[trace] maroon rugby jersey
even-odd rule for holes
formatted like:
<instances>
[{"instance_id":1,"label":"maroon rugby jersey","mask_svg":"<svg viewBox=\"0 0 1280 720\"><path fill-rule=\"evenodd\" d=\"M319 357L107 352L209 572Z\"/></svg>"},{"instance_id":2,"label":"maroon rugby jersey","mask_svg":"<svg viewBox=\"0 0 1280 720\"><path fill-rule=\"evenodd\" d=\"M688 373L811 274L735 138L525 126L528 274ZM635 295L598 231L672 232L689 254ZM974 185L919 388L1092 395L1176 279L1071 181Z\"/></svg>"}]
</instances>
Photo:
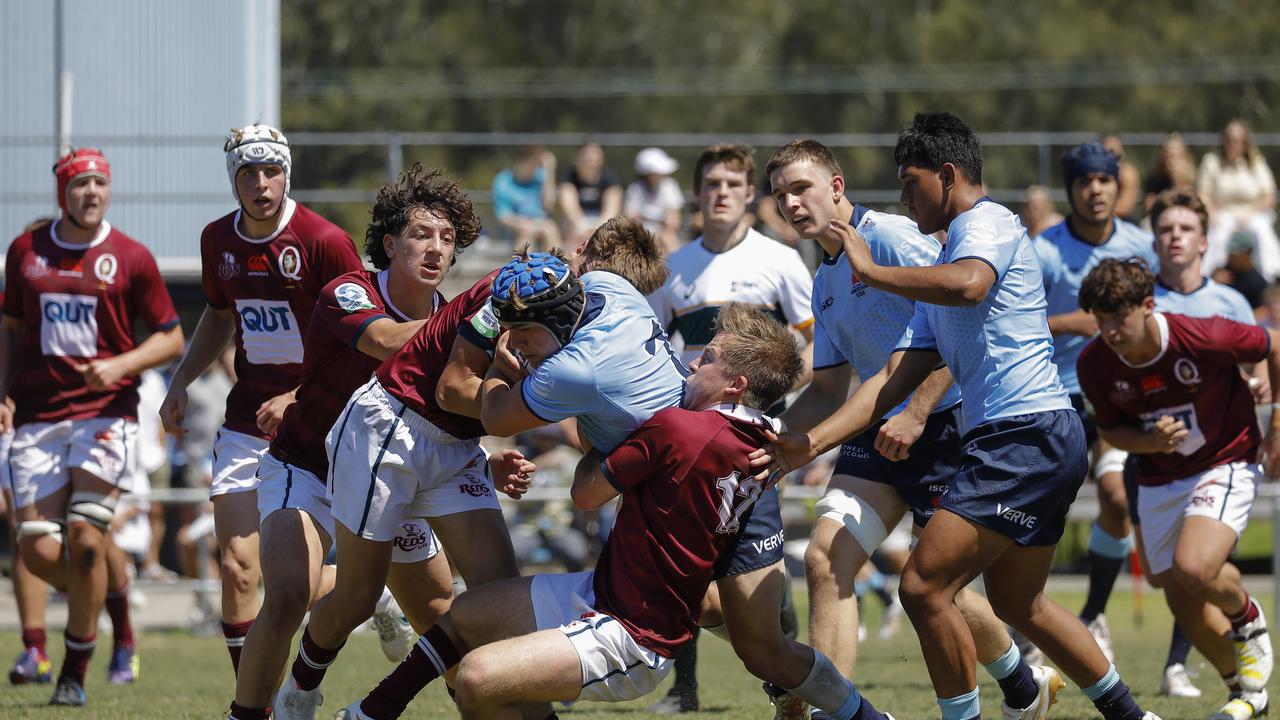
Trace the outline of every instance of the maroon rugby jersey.
<instances>
[{"instance_id":1,"label":"maroon rugby jersey","mask_svg":"<svg viewBox=\"0 0 1280 720\"><path fill-rule=\"evenodd\" d=\"M115 357L135 348L134 323L137 318L152 331L169 329L178 324L176 311L150 252L144 246L104 222L97 237L89 245L69 245L57 238L59 223L47 224L15 239L7 253L4 312L24 323L17 353L17 367L9 392L16 405L15 424L101 417L137 418L137 377L129 377L107 391L90 390L75 367L90 359Z\"/></svg>"},{"instance_id":2,"label":"maroon rugby jersey","mask_svg":"<svg viewBox=\"0 0 1280 720\"><path fill-rule=\"evenodd\" d=\"M235 310L235 368L237 381L228 398L225 425L230 430L266 438L257 428L256 413L263 401L297 388L303 374L303 339L320 290L337 276L362 269L361 262L347 233L302 205L286 199L285 219L278 231L267 238L252 239L238 233L239 209L207 225L201 236L203 289L210 307Z\"/></svg>"},{"instance_id":3,"label":"maroon rugby jersey","mask_svg":"<svg viewBox=\"0 0 1280 720\"><path fill-rule=\"evenodd\" d=\"M739 519L764 490L748 466L747 455L767 442L763 415L742 406L722 406L716 410L698 411L670 408L657 412L608 455L602 466L607 479L623 494L616 522L597 563L594 578L596 609L614 616L640 645L671 659L690 640L718 559L738 530Z\"/></svg>"},{"instance_id":4,"label":"maroon rugby jersey","mask_svg":"<svg viewBox=\"0 0 1280 720\"><path fill-rule=\"evenodd\" d=\"M324 287L313 312L304 340L304 370L296 401L287 408L270 447L271 452L279 459L309 471L319 478L326 478L328 467L325 445L326 435L355 390L369 380L381 361L357 349L357 344L365 329L375 320L389 318L398 322L407 322L411 320L391 303L386 285L386 271L361 270L340 276ZM439 308L444 301L438 291L435 296L435 308Z\"/></svg>"},{"instance_id":5,"label":"maroon rugby jersey","mask_svg":"<svg viewBox=\"0 0 1280 720\"><path fill-rule=\"evenodd\" d=\"M460 334L478 346L492 353L492 341L496 333L496 321L489 306L492 282L497 273L496 269L441 308L399 351L381 363L376 372L379 382L387 392L439 428L460 439L480 438L486 434L480 420L448 412L440 408L435 398L436 387L443 371L447 365L455 338Z\"/></svg>"},{"instance_id":6,"label":"maroon rugby jersey","mask_svg":"<svg viewBox=\"0 0 1280 720\"><path fill-rule=\"evenodd\" d=\"M1239 461L1255 462L1261 438L1253 398L1237 365L1263 360L1269 352L1269 335L1263 327L1238 323L1220 317L1194 318L1170 313L1155 313L1161 328L1161 351L1155 360L1141 367L1130 366L1098 337L1085 347L1077 361L1080 384L1093 409L1093 419L1103 429L1124 425L1138 425L1149 431L1160 416L1169 415L1185 423L1190 435L1175 453L1137 455L1137 476L1142 485L1161 485L1204 472L1213 467Z\"/></svg>"}]
</instances>

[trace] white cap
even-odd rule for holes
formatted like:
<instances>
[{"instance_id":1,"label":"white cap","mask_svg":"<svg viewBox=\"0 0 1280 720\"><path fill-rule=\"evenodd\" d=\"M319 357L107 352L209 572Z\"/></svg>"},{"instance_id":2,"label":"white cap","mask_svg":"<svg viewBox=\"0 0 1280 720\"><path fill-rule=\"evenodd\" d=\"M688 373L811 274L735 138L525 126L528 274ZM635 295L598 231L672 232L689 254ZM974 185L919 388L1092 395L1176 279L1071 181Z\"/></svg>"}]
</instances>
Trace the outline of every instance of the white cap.
<instances>
[{"instance_id":1,"label":"white cap","mask_svg":"<svg viewBox=\"0 0 1280 720\"><path fill-rule=\"evenodd\" d=\"M635 169L638 174L643 175L653 174L668 175L674 172L678 167L678 162L660 148L652 147L641 150L637 155L635 162Z\"/></svg>"}]
</instances>

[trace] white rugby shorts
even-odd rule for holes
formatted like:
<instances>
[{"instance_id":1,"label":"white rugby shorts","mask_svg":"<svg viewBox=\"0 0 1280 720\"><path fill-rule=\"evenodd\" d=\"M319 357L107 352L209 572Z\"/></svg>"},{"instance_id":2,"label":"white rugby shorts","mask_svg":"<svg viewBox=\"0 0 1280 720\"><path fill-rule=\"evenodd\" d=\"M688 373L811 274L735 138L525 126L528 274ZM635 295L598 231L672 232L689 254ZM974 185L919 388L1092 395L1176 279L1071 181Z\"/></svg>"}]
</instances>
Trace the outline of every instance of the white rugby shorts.
<instances>
[{"instance_id":1,"label":"white rugby shorts","mask_svg":"<svg viewBox=\"0 0 1280 720\"><path fill-rule=\"evenodd\" d=\"M1161 486L1139 486L1138 512L1141 523L1142 537L1149 569L1153 575L1172 570L1174 562L1174 555L1185 518L1195 516L1215 519L1227 525L1239 536L1244 532L1256 493L1258 481L1263 475L1262 467L1254 463L1238 462L1214 467L1202 473Z\"/></svg>"},{"instance_id":2,"label":"white rugby shorts","mask_svg":"<svg viewBox=\"0 0 1280 720\"><path fill-rule=\"evenodd\" d=\"M309 471L280 460L269 452L261 460L258 468L259 484L257 494L259 518L264 521L273 512L284 509L295 509L309 514L327 536L330 545L334 536L334 521L324 482ZM430 559L438 553L439 545L428 524L421 517L404 520L393 542L392 562L408 564Z\"/></svg>"},{"instance_id":3,"label":"white rugby shorts","mask_svg":"<svg viewBox=\"0 0 1280 720\"><path fill-rule=\"evenodd\" d=\"M211 498L226 494L252 491L258 488L257 470L260 460L267 452L269 440L231 430L224 427L218 431L213 447L213 457L212 478L210 493Z\"/></svg>"},{"instance_id":4,"label":"white rugby shorts","mask_svg":"<svg viewBox=\"0 0 1280 720\"><path fill-rule=\"evenodd\" d=\"M583 572L534 575L529 586L538 631L559 628L573 644L580 658L582 674L582 689L578 700L617 702L639 698L655 690L673 667L674 660L661 656L637 643L614 617L594 610L593 572Z\"/></svg>"},{"instance_id":5,"label":"white rugby shorts","mask_svg":"<svg viewBox=\"0 0 1280 720\"><path fill-rule=\"evenodd\" d=\"M394 540L406 518L436 517L477 510L500 510L484 451L476 439L459 439L440 429L386 392L375 377L355 392L325 440L330 466L328 488L334 518L357 536L376 541Z\"/></svg>"},{"instance_id":6,"label":"white rugby shorts","mask_svg":"<svg viewBox=\"0 0 1280 720\"><path fill-rule=\"evenodd\" d=\"M135 421L121 418L101 417L81 420L66 420L50 423L28 423L16 428L10 448L8 467L16 507L26 507L66 487L70 482L70 468L81 469L117 487L123 492L129 492L133 486L138 426Z\"/></svg>"}]
</instances>

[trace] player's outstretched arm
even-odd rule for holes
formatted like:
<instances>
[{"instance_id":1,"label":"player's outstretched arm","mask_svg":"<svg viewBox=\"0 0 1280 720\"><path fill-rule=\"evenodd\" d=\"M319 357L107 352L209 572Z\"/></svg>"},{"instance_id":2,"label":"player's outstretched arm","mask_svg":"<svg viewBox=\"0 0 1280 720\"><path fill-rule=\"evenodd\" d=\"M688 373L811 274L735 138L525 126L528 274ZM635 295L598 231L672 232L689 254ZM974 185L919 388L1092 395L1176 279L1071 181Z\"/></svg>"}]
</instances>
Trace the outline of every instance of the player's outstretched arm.
<instances>
[{"instance_id":1,"label":"player's outstretched arm","mask_svg":"<svg viewBox=\"0 0 1280 720\"><path fill-rule=\"evenodd\" d=\"M949 368L943 367L932 372L920 385L902 412L891 418L881 426L873 447L888 460L895 461L907 459L910 449L919 438L929 417L954 382Z\"/></svg>"},{"instance_id":2,"label":"player's outstretched arm","mask_svg":"<svg viewBox=\"0 0 1280 720\"><path fill-rule=\"evenodd\" d=\"M923 267L911 266L888 266L876 264L865 241L853 226L838 220L832 220L829 232L841 241L857 278L873 287L909 298L915 301L948 306L972 306L982 303L997 279L994 269L984 261L974 258L963 258L955 262Z\"/></svg>"},{"instance_id":3,"label":"player's outstretched arm","mask_svg":"<svg viewBox=\"0 0 1280 720\"><path fill-rule=\"evenodd\" d=\"M853 373L851 365L847 364L813 370L812 380L795 401L779 417L787 429L805 433L830 415L839 407L841 399L847 397Z\"/></svg>"},{"instance_id":4,"label":"player's outstretched arm","mask_svg":"<svg viewBox=\"0 0 1280 720\"><path fill-rule=\"evenodd\" d=\"M206 306L191 340L186 354L176 370L159 412L163 428L169 433L180 435L186 432L183 427L187 402L186 388L214 362L232 340L235 333L235 311L229 308L218 309Z\"/></svg>"},{"instance_id":5,"label":"player's outstretched arm","mask_svg":"<svg viewBox=\"0 0 1280 720\"><path fill-rule=\"evenodd\" d=\"M93 390L105 390L116 385L125 378L135 376L148 369L170 363L182 354L184 337L181 327L176 324L172 327L154 332L131 350L114 357L91 360L75 368L83 375L87 385Z\"/></svg>"},{"instance_id":6,"label":"player's outstretched arm","mask_svg":"<svg viewBox=\"0 0 1280 720\"><path fill-rule=\"evenodd\" d=\"M602 469L602 456L598 450L593 449L581 458L576 468L571 494L575 507L582 510L597 510L621 493L609 482Z\"/></svg>"},{"instance_id":7,"label":"player's outstretched arm","mask_svg":"<svg viewBox=\"0 0 1280 720\"><path fill-rule=\"evenodd\" d=\"M388 317L372 321L360 335L356 343L356 348L366 355L383 361L396 352L426 324L427 320L418 320L406 322L398 322Z\"/></svg>"},{"instance_id":8,"label":"player's outstretched arm","mask_svg":"<svg viewBox=\"0 0 1280 720\"><path fill-rule=\"evenodd\" d=\"M441 408L449 412L477 419L481 419L481 393L484 377L490 365L488 352L460 334L455 338L451 351L449 360L439 379L436 389L436 401Z\"/></svg>"},{"instance_id":9,"label":"player's outstretched arm","mask_svg":"<svg viewBox=\"0 0 1280 720\"><path fill-rule=\"evenodd\" d=\"M935 351L917 350L899 350L891 355L885 366L875 375L868 379L830 416L807 433L784 433L766 448L752 453L750 459L752 468L767 466L771 469L766 475L786 474L810 462L819 455L860 433L899 404L937 368L941 358Z\"/></svg>"},{"instance_id":10,"label":"player's outstretched arm","mask_svg":"<svg viewBox=\"0 0 1280 720\"><path fill-rule=\"evenodd\" d=\"M6 315L0 323L0 433L8 432L13 430L13 408L7 400L11 383L17 363L17 355L23 323L20 319Z\"/></svg>"},{"instance_id":11,"label":"player's outstretched arm","mask_svg":"<svg viewBox=\"0 0 1280 720\"><path fill-rule=\"evenodd\" d=\"M521 393L521 378L512 378L502 362L497 361L490 364L481 386L481 411L480 420L489 434L501 437L508 437L549 423L530 410ZM499 357L508 352L506 348L506 334L499 338L495 351L495 357Z\"/></svg>"},{"instance_id":12,"label":"player's outstretched arm","mask_svg":"<svg viewBox=\"0 0 1280 720\"><path fill-rule=\"evenodd\" d=\"M1280 334L1273 330L1268 329L1269 348L1266 360L1268 376L1271 380L1271 417L1263 447L1267 477L1274 478L1280 477Z\"/></svg>"}]
</instances>

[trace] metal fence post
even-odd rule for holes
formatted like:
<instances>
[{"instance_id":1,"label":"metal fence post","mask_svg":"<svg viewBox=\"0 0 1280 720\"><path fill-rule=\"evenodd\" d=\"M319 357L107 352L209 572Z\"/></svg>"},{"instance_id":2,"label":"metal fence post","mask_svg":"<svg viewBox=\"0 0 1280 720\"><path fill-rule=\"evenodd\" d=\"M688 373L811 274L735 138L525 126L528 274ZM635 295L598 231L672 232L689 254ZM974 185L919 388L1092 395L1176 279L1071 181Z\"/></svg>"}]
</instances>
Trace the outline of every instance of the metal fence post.
<instances>
[{"instance_id":1,"label":"metal fence post","mask_svg":"<svg viewBox=\"0 0 1280 720\"><path fill-rule=\"evenodd\" d=\"M390 135L387 141L388 182L395 182L403 169L403 144L402 135L397 132Z\"/></svg>"}]
</instances>

